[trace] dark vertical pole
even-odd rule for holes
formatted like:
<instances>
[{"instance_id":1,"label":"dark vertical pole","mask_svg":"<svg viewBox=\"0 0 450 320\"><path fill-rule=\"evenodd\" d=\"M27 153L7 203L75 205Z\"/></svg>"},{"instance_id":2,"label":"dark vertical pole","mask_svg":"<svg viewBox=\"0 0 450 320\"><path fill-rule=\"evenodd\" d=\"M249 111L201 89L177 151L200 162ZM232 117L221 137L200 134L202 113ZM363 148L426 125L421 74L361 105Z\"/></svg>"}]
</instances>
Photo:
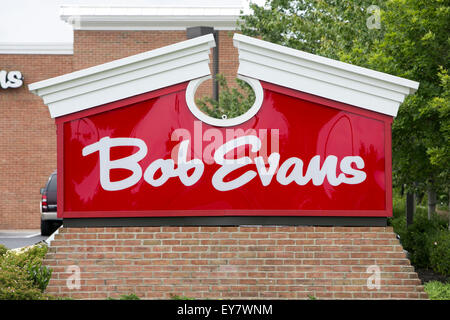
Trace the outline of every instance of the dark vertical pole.
<instances>
[{"instance_id":1,"label":"dark vertical pole","mask_svg":"<svg viewBox=\"0 0 450 320\"><path fill-rule=\"evenodd\" d=\"M186 29L187 38L190 39L212 33L214 37L216 45L213 49L212 74L213 82L212 95L213 99L218 100L219 96L219 86L216 80L216 75L218 74L219 70L219 36L218 31L216 31L211 27L203 27L199 26L197 27L191 27Z\"/></svg>"},{"instance_id":2,"label":"dark vertical pole","mask_svg":"<svg viewBox=\"0 0 450 320\"><path fill-rule=\"evenodd\" d=\"M217 30L216 29L213 33L215 40L216 45L213 49L213 99L217 101L219 100L219 85L217 81L217 75L219 72L219 34Z\"/></svg>"},{"instance_id":3,"label":"dark vertical pole","mask_svg":"<svg viewBox=\"0 0 450 320\"><path fill-rule=\"evenodd\" d=\"M415 209L414 193L410 192L407 192L406 197L406 223L407 227L413 223L413 217Z\"/></svg>"}]
</instances>

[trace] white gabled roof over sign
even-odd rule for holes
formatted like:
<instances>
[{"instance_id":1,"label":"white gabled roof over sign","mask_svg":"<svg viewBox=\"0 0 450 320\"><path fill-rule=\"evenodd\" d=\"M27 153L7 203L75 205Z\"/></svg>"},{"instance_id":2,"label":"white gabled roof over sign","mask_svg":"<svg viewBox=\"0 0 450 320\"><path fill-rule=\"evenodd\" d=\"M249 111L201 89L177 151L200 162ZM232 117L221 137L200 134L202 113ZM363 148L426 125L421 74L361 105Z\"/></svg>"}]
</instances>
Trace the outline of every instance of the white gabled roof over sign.
<instances>
[{"instance_id":1,"label":"white gabled roof over sign","mask_svg":"<svg viewBox=\"0 0 450 320\"><path fill-rule=\"evenodd\" d=\"M31 84L29 90L41 97L49 109L52 118L62 116L126 98L210 75L209 62L210 48L215 46L213 34L203 36L96 66ZM396 116L399 106L407 96L417 90L420 83L300 51L267 42L235 33L234 42L239 51L239 64L238 75L275 84L391 116Z\"/></svg>"},{"instance_id":2,"label":"white gabled roof over sign","mask_svg":"<svg viewBox=\"0 0 450 320\"><path fill-rule=\"evenodd\" d=\"M210 75L209 62L210 48L215 46L213 34L203 36L117 60L53 78L30 84L28 89L42 98L44 102L49 108L51 117L55 118L133 96L205 76Z\"/></svg>"},{"instance_id":3,"label":"white gabled roof over sign","mask_svg":"<svg viewBox=\"0 0 450 320\"><path fill-rule=\"evenodd\" d=\"M400 105L404 100L406 96L415 92L419 86L418 82L413 81L319 56L239 34L234 34L234 45L239 49L239 65L238 74L333 100L392 116L396 116Z\"/></svg>"}]
</instances>

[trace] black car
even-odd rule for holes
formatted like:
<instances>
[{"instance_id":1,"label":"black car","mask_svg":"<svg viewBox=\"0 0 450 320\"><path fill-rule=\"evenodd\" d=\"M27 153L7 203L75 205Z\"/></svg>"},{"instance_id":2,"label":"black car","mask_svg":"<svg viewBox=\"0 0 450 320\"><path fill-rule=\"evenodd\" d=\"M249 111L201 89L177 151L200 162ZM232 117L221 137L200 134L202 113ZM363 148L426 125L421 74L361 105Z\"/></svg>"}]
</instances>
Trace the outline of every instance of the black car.
<instances>
[{"instance_id":1,"label":"black car","mask_svg":"<svg viewBox=\"0 0 450 320\"><path fill-rule=\"evenodd\" d=\"M40 189L41 195L40 209L41 215L41 235L46 236L50 235L54 232L60 227L62 223L62 219L57 218L57 174L55 170L49 177L45 187Z\"/></svg>"}]
</instances>

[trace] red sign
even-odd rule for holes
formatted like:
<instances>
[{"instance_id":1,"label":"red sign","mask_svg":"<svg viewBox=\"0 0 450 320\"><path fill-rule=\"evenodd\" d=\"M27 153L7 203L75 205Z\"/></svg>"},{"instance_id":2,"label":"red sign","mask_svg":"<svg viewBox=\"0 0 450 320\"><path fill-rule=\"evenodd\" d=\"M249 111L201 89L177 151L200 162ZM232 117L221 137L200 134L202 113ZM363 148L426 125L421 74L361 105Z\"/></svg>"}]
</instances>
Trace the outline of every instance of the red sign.
<instances>
[{"instance_id":1,"label":"red sign","mask_svg":"<svg viewBox=\"0 0 450 320\"><path fill-rule=\"evenodd\" d=\"M261 82L264 93L261 107L254 117L239 125L227 127L212 126L197 119L188 108L185 96L188 82L58 118L58 182L58 216L66 218L97 217L188 216L263 216L391 216L391 117L385 115L267 83Z\"/></svg>"}]
</instances>

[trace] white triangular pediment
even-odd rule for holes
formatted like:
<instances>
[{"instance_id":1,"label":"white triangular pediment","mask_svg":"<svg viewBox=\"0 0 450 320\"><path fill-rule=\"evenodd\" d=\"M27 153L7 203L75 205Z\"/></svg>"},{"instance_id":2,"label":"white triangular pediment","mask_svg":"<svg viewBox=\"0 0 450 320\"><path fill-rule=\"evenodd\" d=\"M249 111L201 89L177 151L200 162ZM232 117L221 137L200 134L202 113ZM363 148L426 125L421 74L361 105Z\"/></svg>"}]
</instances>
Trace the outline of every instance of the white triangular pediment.
<instances>
[{"instance_id":1,"label":"white triangular pediment","mask_svg":"<svg viewBox=\"0 0 450 320\"><path fill-rule=\"evenodd\" d=\"M43 98L44 102L49 108L51 117L55 118L155 90L204 77L210 75L209 62L210 49L215 46L213 34L203 36L85 69L35 83L29 85L29 90ZM399 106L404 100L406 96L415 92L419 86L417 82L296 50L239 34L235 34L233 40L239 52L239 64L238 75L278 85L391 116L396 116Z\"/></svg>"}]
</instances>

